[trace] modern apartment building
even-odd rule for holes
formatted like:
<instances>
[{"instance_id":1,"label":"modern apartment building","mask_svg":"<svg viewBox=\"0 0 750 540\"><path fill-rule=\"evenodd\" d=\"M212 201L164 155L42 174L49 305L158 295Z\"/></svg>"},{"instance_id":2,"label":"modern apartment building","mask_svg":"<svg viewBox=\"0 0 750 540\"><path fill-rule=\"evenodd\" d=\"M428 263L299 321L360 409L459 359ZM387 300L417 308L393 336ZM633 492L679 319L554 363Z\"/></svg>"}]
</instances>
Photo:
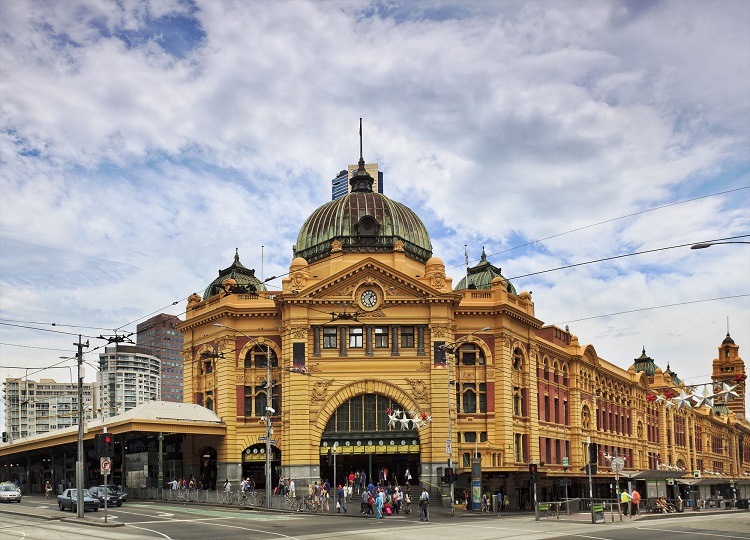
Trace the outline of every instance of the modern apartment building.
<instances>
[{"instance_id":1,"label":"modern apartment building","mask_svg":"<svg viewBox=\"0 0 750 540\"><path fill-rule=\"evenodd\" d=\"M99 395L99 407L106 418L125 412L149 401L156 401L161 400L161 362L159 358L150 354L149 350L138 346L118 344L112 347L107 347L104 353L99 354L99 372L97 376L97 384Z\"/></svg>"},{"instance_id":2,"label":"modern apartment building","mask_svg":"<svg viewBox=\"0 0 750 540\"><path fill-rule=\"evenodd\" d=\"M31 380L25 378L7 378L4 384L6 401L5 430L7 438L11 441L77 425L78 415L78 395L77 382L58 382L52 379ZM91 420L96 414L95 408L97 389L95 383L83 383L83 399L84 419Z\"/></svg>"},{"instance_id":3,"label":"modern apartment building","mask_svg":"<svg viewBox=\"0 0 750 540\"><path fill-rule=\"evenodd\" d=\"M183 334L174 328L183 321L175 315L165 314L159 314L137 325L137 338L136 342L138 346L148 350L150 354L161 360L161 401L183 402L183 360L181 352L183 344Z\"/></svg>"}]
</instances>

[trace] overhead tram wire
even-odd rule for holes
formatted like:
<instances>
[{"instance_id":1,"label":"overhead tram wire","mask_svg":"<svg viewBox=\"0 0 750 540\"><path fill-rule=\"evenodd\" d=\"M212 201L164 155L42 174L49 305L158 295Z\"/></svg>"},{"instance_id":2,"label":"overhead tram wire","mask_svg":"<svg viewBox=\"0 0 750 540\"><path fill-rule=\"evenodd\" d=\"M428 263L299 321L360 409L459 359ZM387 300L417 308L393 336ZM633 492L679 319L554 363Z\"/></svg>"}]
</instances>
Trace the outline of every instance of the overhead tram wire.
<instances>
[{"instance_id":1,"label":"overhead tram wire","mask_svg":"<svg viewBox=\"0 0 750 540\"><path fill-rule=\"evenodd\" d=\"M750 186L744 186L711 194L675 202L636 212L622 216L583 226L563 232L515 246L489 255L491 257L502 254L548 240L597 226L609 223L623 219L674 206L716 196L723 195L747 189L750 189ZM465 263L449 267L448 269L463 267ZM471 263L478 261L475 258Z\"/></svg>"},{"instance_id":2,"label":"overhead tram wire","mask_svg":"<svg viewBox=\"0 0 750 540\"><path fill-rule=\"evenodd\" d=\"M673 307L713 301L739 298L750 297L750 293L744 294L713 298L680 302L676 303L640 308L629 310L581 318L556 322L554 323L549 323L550 326L557 326L562 324L566 324L602 318L619 315L639 312L664 308Z\"/></svg>"},{"instance_id":3,"label":"overhead tram wire","mask_svg":"<svg viewBox=\"0 0 750 540\"><path fill-rule=\"evenodd\" d=\"M690 243L651 249L625 254L618 255L604 258L567 265L551 269L515 276L507 279L510 280L514 280L526 277L533 276L556 271L566 269L612 260L650 253L685 247L695 245L695 241ZM750 235L741 235L707 241L706 243L750 237Z\"/></svg>"},{"instance_id":4,"label":"overhead tram wire","mask_svg":"<svg viewBox=\"0 0 750 540\"><path fill-rule=\"evenodd\" d=\"M75 328L97 330L102 330L115 331L112 328L94 327L78 325L63 324L63 323L31 321L22 321L10 319L0 319L0 322L16 323L23 324L31 324L46 325L60 327Z\"/></svg>"}]
</instances>

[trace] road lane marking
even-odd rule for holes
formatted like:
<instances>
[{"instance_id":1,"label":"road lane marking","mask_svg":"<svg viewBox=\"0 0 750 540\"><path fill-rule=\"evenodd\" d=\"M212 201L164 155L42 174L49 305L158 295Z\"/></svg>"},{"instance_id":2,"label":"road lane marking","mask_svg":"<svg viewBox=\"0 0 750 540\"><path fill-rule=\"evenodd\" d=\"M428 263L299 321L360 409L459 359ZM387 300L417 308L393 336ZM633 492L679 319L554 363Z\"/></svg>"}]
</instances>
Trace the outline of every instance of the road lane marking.
<instances>
[{"instance_id":1,"label":"road lane marking","mask_svg":"<svg viewBox=\"0 0 750 540\"><path fill-rule=\"evenodd\" d=\"M155 530L146 528L145 527L131 526L136 529L148 531L161 536L168 540L173 540L171 537L165 534ZM130 526L132 525L128 525L126 526Z\"/></svg>"},{"instance_id":2,"label":"road lane marking","mask_svg":"<svg viewBox=\"0 0 750 540\"><path fill-rule=\"evenodd\" d=\"M714 533L709 533L695 532L687 530L676 530L664 529L649 527L636 527L636 529L663 532L671 532L675 533L684 534L715 537L717 535ZM722 532L722 538L727 538L747 540L750 538L750 536L732 536Z\"/></svg>"}]
</instances>

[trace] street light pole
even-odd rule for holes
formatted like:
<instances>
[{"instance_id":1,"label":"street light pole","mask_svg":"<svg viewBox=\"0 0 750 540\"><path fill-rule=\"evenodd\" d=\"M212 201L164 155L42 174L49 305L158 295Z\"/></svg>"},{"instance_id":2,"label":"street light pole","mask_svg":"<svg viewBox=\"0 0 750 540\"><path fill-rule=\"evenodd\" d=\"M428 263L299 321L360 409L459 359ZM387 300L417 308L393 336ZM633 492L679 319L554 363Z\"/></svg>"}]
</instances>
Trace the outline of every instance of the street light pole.
<instances>
[{"instance_id":1,"label":"street light pole","mask_svg":"<svg viewBox=\"0 0 750 540\"><path fill-rule=\"evenodd\" d=\"M266 386L266 403L264 415L266 427L265 448L265 487L266 509L272 508L272 489L271 485L272 481L271 452L271 438L273 431L271 420L271 415L276 412L272 407L272 388L270 358L270 344L266 344L266 349L266 368L267 373ZM235 328L219 323L214 323L213 326L224 328L238 333L249 339L254 344L258 344L258 338L254 338Z\"/></svg>"},{"instance_id":2,"label":"street light pole","mask_svg":"<svg viewBox=\"0 0 750 540\"><path fill-rule=\"evenodd\" d=\"M457 346L464 342L471 336L479 332L487 331L491 329L490 327L485 327L470 333L456 341L448 344L443 345L439 348L450 355L451 358L446 358L447 387L448 393L448 398L447 402L448 406L447 414L448 428L448 440L446 446L446 451L448 454L448 468L452 468L453 464L453 429L452 408L451 365L455 357L455 351ZM455 515L455 486L452 478L449 479L450 487L450 513L453 518Z\"/></svg>"},{"instance_id":3,"label":"street light pole","mask_svg":"<svg viewBox=\"0 0 750 540\"><path fill-rule=\"evenodd\" d=\"M84 518L84 501L83 488L84 480L83 476L84 468L83 421L83 347L89 347L88 339L84 345L82 342L82 337L79 333L79 341L73 344L77 346L77 351L76 355L78 366L77 395L78 395L78 409L77 413L78 423L77 454L76 481L76 500L77 518Z\"/></svg>"}]
</instances>

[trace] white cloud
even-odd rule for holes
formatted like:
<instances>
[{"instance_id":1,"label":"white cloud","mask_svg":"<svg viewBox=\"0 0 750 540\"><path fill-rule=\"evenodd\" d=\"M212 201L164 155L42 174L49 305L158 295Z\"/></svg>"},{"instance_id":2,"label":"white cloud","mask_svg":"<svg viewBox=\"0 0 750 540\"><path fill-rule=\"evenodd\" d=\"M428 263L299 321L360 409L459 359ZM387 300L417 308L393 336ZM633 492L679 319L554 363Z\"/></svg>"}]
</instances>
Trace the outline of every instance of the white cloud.
<instances>
[{"instance_id":1,"label":"white cloud","mask_svg":"<svg viewBox=\"0 0 750 540\"><path fill-rule=\"evenodd\" d=\"M382 164L386 194L411 206L429 226L436 252L460 280L464 243L476 261L484 244L492 262L513 276L632 251L744 234L750 229L750 189L618 220L507 252L516 245L672 202L750 185L750 53L746 44L750 12L747 2L444 2L440 3L143 1L116 3L93 0L0 2L0 284L0 318L117 327L200 290L231 262L236 247L245 265L261 273L260 248L263 244L265 276L285 273L304 217L330 197L329 179L358 157L357 118L365 116L364 157ZM673 250L517 280L518 289L533 289L538 317L553 322L632 309L750 292L750 258L739 244L701 251ZM609 360L626 367L644 345L655 359L681 358L680 375L703 375L725 332L727 315L743 356L750 355L750 303L745 297L572 323L575 332ZM60 338L2 327L2 342L55 345ZM49 364L39 351L2 346L2 365L14 358Z\"/></svg>"}]
</instances>

